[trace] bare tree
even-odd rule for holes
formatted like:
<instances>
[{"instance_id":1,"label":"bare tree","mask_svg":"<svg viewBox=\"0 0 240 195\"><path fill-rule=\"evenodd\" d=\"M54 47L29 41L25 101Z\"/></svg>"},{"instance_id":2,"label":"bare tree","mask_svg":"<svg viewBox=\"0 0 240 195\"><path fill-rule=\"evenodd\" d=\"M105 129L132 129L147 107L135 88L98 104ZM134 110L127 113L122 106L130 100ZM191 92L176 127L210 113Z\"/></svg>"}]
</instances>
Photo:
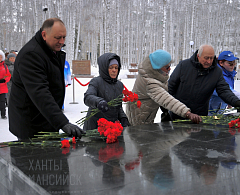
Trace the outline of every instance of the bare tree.
<instances>
[{"instance_id":1,"label":"bare tree","mask_svg":"<svg viewBox=\"0 0 240 195\"><path fill-rule=\"evenodd\" d=\"M211 43L214 47L217 54L225 49L240 53L240 45L239 38L240 34L238 26L239 10L239 0L177 0L173 1L167 0L134 0L130 1L124 0L119 1L103 0L45 0L41 1L37 0L12 0L6 1L0 0L0 11L1 15L0 32L0 49L5 50L9 50L13 49L20 50L23 45L39 30L43 21L48 18L53 17L57 17L63 20L67 29L66 47L67 59L70 63L73 59L90 59L94 66L97 62L97 57L102 54L108 52L116 52L121 58L124 69L128 67L130 63L139 63L150 53L157 49L164 49L170 52L176 64L181 60L189 57L202 43ZM190 46L190 41L194 41L194 45Z\"/></svg>"}]
</instances>

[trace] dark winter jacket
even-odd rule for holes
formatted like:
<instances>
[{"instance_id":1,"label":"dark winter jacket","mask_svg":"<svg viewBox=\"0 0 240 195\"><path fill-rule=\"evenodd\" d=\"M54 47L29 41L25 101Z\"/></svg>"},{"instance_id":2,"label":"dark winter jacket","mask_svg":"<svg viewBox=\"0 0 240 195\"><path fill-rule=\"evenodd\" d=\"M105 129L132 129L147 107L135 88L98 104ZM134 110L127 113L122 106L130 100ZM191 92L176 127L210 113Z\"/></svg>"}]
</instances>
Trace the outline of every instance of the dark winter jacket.
<instances>
[{"instance_id":1,"label":"dark winter jacket","mask_svg":"<svg viewBox=\"0 0 240 195\"><path fill-rule=\"evenodd\" d=\"M7 82L8 93L7 94L7 102L9 102L9 100L12 84L12 79L14 68L14 63L10 61L7 59L5 59L5 63L7 66L11 75L11 78L9 82Z\"/></svg>"},{"instance_id":2,"label":"dark winter jacket","mask_svg":"<svg viewBox=\"0 0 240 195\"><path fill-rule=\"evenodd\" d=\"M213 63L209 68L205 69L202 66L198 61L197 56L197 50L191 57L190 59L187 59L180 62L172 73L168 82L168 90L170 94L190 108L192 113L204 116L208 116L208 109L209 101L213 92L215 88L218 94L224 101L233 106L234 106L238 99L233 93L230 89L224 78L223 79L222 71L217 65L217 61L215 56ZM173 118L179 118L175 115L173 115Z\"/></svg>"},{"instance_id":3,"label":"dark winter jacket","mask_svg":"<svg viewBox=\"0 0 240 195\"><path fill-rule=\"evenodd\" d=\"M62 112L61 108L63 104L65 92L64 73L65 53L61 51L54 53L46 44L41 35L41 29L36 34L21 50L17 56L14 65L14 70L12 87L9 104L9 128L12 133L21 139L25 139L29 137L33 137L33 135L40 131L57 131L69 122L68 120Z\"/></svg>"},{"instance_id":4,"label":"dark winter jacket","mask_svg":"<svg viewBox=\"0 0 240 195\"><path fill-rule=\"evenodd\" d=\"M96 109L98 104L101 100L104 100L108 102L118 97L122 94L123 88L123 83L116 78L116 79L112 79L109 75L108 69L110 60L115 59L118 61L119 65L119 69L118 74L119 74L121 68L120 57L113 53L106 53L101 56L98 59L99 70L99 74L100 76L93 78L90 82L87 90L85 94L84 95L84 103L89 107L87 115L88 117L93 109ZM112 107L112 105L106 113L100 112L93 116L88 120L84 123L84 125L83 129L86 130L90 130L95 129L98 127L97 122L99 118L104 118L110 121L114 122L121 119L126 117L121 104L120 106Z\"/></svg>"}]
</instances>

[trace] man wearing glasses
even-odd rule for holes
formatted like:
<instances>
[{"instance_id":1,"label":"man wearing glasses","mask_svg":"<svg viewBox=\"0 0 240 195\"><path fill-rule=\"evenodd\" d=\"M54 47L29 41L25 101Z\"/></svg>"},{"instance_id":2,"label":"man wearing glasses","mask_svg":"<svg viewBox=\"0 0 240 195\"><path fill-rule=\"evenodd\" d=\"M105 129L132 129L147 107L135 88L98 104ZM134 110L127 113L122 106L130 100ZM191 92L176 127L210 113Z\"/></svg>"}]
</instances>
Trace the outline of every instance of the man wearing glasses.
<instances>
[{"instance_id":1,"label":"man wearing glasses","mask_svg":"<svg viewBox=\"0 0 240 195\"><path fill-rule=\"evenodd\" d=\"M237 72L234 69L234 68L236 64L235 60L237 60L240 58L235 57L233 53L230 51L224 51L219 55L218 60L218 64L217 64L221 69L225 80L229 85L230 88L236 95L240 92L235 91L234 88L234 76L235 76ZM209 103L209 115L218 114L222 114L227 107L229 105L223 101L218 95L216 91L215 89Z\"/></svg>"},{"instance_id":2,"label":"man wearing glasses","mask_svg":"<svg viewBox=\"0 0 240 195\"><path fill-rule=\"evenodd\" d=\"M228 104L235 107L240 107L240 101L236 95L232 92L229 86L226 82L223 76L222 71L217 65L217 61L213 47L210 45L205 44L200 46L198 50L192 55L190 59L183 60L177 65L170 77L168 84L168 89L170 94L190 108L192 112L201 116L208 116L209 101L215 89L217 93L222 100ZM180 118L180 117L172 113L171 114L173 120Z\"/></svg>"}]
</instances>

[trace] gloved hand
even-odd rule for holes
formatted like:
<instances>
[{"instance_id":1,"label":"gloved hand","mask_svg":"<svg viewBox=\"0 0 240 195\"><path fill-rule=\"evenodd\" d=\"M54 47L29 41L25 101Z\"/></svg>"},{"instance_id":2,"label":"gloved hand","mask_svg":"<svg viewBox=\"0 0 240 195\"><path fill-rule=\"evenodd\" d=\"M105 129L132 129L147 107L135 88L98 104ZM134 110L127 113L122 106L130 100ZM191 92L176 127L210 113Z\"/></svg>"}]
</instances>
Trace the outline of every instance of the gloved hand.
<instances>
[{"instance_id":1,"label":"gloved hand","mask_svg":"<svg viewBox=\"0 0 240 195\"><path fill-rule=\"evenodd\" d=\"M7 81L4 79L0 79L0 83L5 83Z\"/></svg>"},{"instance_id":2,"label":"gloved hand","mask_svg":"<svg viewBox=\"0 0 240 195\"><path fill-rule=\"evenodd\" d=\"M103 112L107 112L109 110L107 102L105 100L101 100L98 104L97 106L99 110Z\"/></svg>"},{"instance_id":3,"label":"gloved hand","mask_svg":"<svg viewBox=\"0 0 240 195\"><path fill-rule=\"evenodd\" d=\"M121 125L124 127L130 126L130 124L127 118L125 117L123 118L121 118L120 121Z\"/></svg>"},{"instance_id":4,"label":"gloved hand","mask_svg":"<svg viewBox=\"0 0 240 195\"><path fill-rule=\"evenodd\" d=\"M82 134L86 134L86 132L76 125L70 123L66 124L66 125L62 127L62 130L69 135L73 136L77 138L77 137L80 138L82 137Z\"/></svg>"},{"instance_id":5,"label":"gloved hand","mask_svg":"<svg viewBox=\"0 0 240 195\"><path fill-rule=\"evenodd\" d=\"M237 109L237 112L240 112L240 100L238 100L237 102L236 100L234 107L238 108Z\"/></svg>"},{"instance_id":6,"label":"gloved hand","mask_svg":"<svg viewBox=\"0 0 240 195\"><path fill-rule=\"evenodd\" d=\"M186 118L190 119L193 123L195 123L200 124L198 123L202 122L202 120L200 116L196 114L190 113L192 112L187 112L186 114Z\"/></svg>"}]
</instances>

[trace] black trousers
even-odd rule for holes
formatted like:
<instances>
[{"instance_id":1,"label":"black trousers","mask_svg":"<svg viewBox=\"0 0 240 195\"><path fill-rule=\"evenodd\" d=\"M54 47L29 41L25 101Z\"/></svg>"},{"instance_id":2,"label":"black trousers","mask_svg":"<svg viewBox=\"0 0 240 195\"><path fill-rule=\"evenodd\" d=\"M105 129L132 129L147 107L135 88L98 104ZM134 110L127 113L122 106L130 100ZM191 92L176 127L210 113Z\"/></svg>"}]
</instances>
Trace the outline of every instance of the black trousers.
<instances>
[{"instance_id":1,"label":"black trousers","mask_svg":"<svg viewBox=\"0 0 240 195\"><path fill-rule=\"evenodd\" d=\"M6 116L6 112L5 101L5 95L7 94L4 93L2 94L0 94L0 105L1 117L2 117Z\"/></svg>"}]
</instances>

